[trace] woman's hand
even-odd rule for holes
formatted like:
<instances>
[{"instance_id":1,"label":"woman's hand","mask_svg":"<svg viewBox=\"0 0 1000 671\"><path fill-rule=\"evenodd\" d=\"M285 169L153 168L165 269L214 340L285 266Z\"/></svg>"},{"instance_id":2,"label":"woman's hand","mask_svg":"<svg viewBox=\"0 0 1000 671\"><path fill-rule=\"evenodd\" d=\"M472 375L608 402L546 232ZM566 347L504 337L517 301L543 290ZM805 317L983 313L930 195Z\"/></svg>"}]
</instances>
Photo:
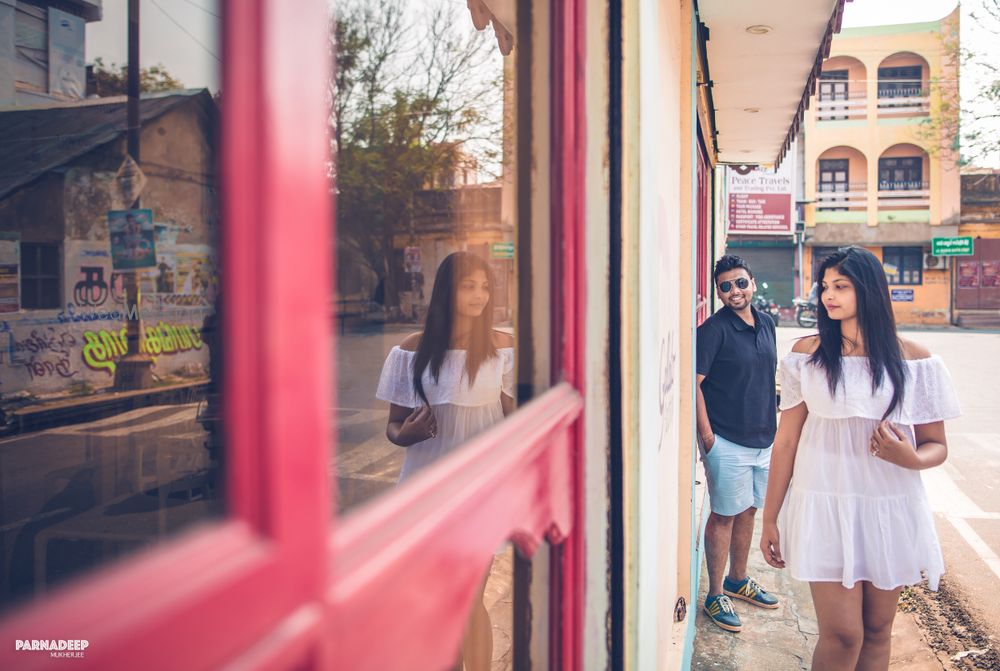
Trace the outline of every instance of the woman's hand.
<instances>
[{"instance_id":1,"label":"woman's hand","mask_svg":"<svg viewBox=\"0 0 1000 671\"><path fill-rule=\"evenodd\" d=\"M869 450L871 455L904 468L913 469L920 469L920 460L913 445L909 441L907 436L901 428L889 421L884 420L875 428L870 441Z\"/></svg>"},{"instance_id":2,"label":"woman's hand","mask_svg":"<svg viewBox=\"0 0 1000 671\"><path fill-rule=\"evenodd\" d=\"M402 423L396 435L399 444L406 446L421 442L437 435L437 425L433 412L429 406L421 405L408 415Z\"/></svg>"},{"instance_id":3,"label":"woman's hand","mask_svg":"<svg viewBox=\"0 0 1000 671\"><path fill-rule=\"evenodd\" d=\"M765 560L770 566L780 569L785 567L785 563L781 555L779 533L776 522L765 522L763 525L760 546L762 552Z\"/></svg>"}]
</instances>

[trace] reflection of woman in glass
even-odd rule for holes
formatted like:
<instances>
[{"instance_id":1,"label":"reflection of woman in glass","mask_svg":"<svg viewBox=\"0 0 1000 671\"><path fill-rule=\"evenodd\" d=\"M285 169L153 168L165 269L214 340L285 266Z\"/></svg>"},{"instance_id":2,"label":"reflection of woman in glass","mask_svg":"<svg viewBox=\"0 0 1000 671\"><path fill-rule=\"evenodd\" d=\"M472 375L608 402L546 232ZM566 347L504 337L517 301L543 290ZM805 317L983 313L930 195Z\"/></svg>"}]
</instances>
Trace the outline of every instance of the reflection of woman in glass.
<instances>
[{"instance_id":1,"label":"reflection of woman in glass","mask_svg":"<svg viewBox=\"0 0 1000 671\"><path fill-rule=\"evenodd\" d=\"M467 252L456 252L445 258L437 272L423 332L412 334L391 350L384 365L376 396L391 403L386 435L393 443L407 448L400 481L453 450L460 444L497 422L512 410L514 401L513 338L492 328L492 273L487 261ZM489 669L492 652L492 633L488 614L480 597L475 603L463 645L463 659L467 670Z\"/></svg>"}]
</instances>

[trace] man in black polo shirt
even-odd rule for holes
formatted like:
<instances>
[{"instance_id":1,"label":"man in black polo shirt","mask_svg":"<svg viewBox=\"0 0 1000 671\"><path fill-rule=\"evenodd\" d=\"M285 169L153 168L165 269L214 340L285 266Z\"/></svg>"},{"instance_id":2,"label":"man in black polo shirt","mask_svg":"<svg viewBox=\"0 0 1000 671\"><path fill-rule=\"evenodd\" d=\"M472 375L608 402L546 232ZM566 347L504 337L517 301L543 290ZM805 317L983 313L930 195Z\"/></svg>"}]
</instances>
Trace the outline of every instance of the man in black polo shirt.
<instances>
[{"instance_id":1,"label":"man in black polo shirt","mask_svg":"<svg viewBox=\"0 0 1000 671\"><path fill-rule=\"evenodd\" d=\"M777 608L778 600L747 575L747 561L753 534L756 510L764 505L771 449L776 429L775 378L777 360L775 326L770 316L754 309L751 304L756 285L749 267L741 257L726 255L719 259L713 272L718 296L723 306L697 329L696 403L698 432L708 484L711 512L705 529L705 546L709 577L708 595L704 607L706 614L723 629L738 632L742 626L730 598L738 598L760 607ZM727 556L730 560L728 575L723 579Z\"/></svg>"}]
</instances>

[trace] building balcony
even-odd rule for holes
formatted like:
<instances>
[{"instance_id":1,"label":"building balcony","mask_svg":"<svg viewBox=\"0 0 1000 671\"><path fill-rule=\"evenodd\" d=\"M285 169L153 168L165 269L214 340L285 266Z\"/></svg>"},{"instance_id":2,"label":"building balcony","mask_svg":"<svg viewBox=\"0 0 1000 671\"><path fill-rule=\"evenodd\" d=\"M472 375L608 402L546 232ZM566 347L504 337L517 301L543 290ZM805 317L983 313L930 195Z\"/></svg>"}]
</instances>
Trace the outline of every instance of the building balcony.
<instances>
[{"instance_id":1,"label":"building balcony","mask_svg":"<svg viewBox=\"0 0 1000 671\"><path fill-rule=\"evenodd\" d=\"M816 201L818 211L830 211L863 210L867 209L867 184L863 182L852 182L835 184L827 183L818 184Z\"/></svg>"},{"instance_id":2,"label":"building balcony","mask_svg":"<svg viewBox=\"0 0 1000 671\"><path fill-rule=\"evenodd\" d=\"M928 116L930 111L930 100L929 91L920 83L915 83L911 86L895 86L891 88L882 88L881 82L878 94L878 117L885 118L916 116Z\"/></svg>"},{"instance_id":3,"label":"building balcony","mask_svg":"<svg viewBox=\"0 0 1000 671\"><path fill-rule=\"evenodd\" d=\"M817 224L866 224L868 220L868 214L866 209L852 210L827 210L817 209L814 215L813 221Z\"/></svg>"},{"instance_id":4,"label":"building balcony","mask_svg":"<svg viewBox=\"0 0 1000 671\"><path fill-rule=\"evenodd\" d=\"M879 182L878 201L879 209L928 209L930 205L930 198L929 183L925 181L892 181L884 180Z\"/></svg>"},{"instance_id":5,"label":"building balcony","mask_svg":"<svg viewBox=\"0 0 1000 671\"><path fill-rule=\"evenodd\" d=\"M841 95L826 99L822 99L818 102L816 112L816 121L863 120L867 117L867 99L863 92L846 96Z\"/></svg>"}]
</instances>

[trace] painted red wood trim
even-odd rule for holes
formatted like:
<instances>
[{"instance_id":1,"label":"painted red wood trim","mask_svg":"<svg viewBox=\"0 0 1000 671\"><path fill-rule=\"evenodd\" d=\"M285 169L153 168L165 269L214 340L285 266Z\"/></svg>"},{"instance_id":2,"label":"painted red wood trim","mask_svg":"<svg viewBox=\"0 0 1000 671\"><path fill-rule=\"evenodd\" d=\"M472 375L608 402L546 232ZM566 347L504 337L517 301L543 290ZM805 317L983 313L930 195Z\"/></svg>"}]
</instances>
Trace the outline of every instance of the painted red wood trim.
<instances>
[{"instance_id":1,"label":"painted red wood trim","mask_svg":"<svg viewBox=\"0 0 1000 671\"><path fill-rule=\"evenodd\" d=\"M227 425L229 517L99 571L0 621L0 668L34 669L66 664L43 653L14 653L14 639L88 639L85 658L70 660L76 669L217 669L258 642L309 601L320 604L326 581L326 535L329 531L327 414L329 410L329 309L326 298L330 269L330 222L326 119L327 10L324 3L297 3L294 12L277 0L225 1L222 145L223 238L226 364L224 388Z\"/></svg>"},{"instance_id":2,"label":"painted red wood trim","mask_svg":"<svg viewBox=\"0 0 1000 671\"><path fill-rule=\"evenodd\" d=\"M554 5L553 36L553 72L555 77L552 132L555 178L553 182L553 220L556 238L562 246L555 245L558 265L553 284L555 291L554 304L559 304L558 351L562 353L561 370L557 373L583 393L585 389L585 345L584 330L586 322L585 197L586 116L585 111L585 4L579 0L557 0ZM582 628L584 603L584 515L585 511L584 476L584 431L582 419L571 428L572 464L573 531L555 556L559 564L552 573L558 583L553 592L553 624L550 667L560 669L582 669Z\"/></svg>"},{"instance_id":3,"label":"painted red wood trim","mask_svg":"<svg viewBox=\"0 0 1000 671\"><path fill-rule=\"evenodd\" d=\"M712 174L704 144L698 141L695 149L697 158L696 169L697 190L696 207L696 255L695 282L697 302L696 307L696 324L700 325L709 317L711 287L709 283L711 246L709 242L709 227L712 220ZM699 135L702 129L698 125Z\"/></svg>"},{"instance_id":4,"label":"painted red wood trim","mask_svg":"<svg viewBox=\"0 0 1000 671\"><path fill-rule=\"evenodd\" d=\"M495 551L507 537L529 556L551 530L567 533L573 520L572 482L574 469L569 428L582 411L582 398L568 384L553 388L436 465L406 483L395 492L344 518L330 540L332 583L326 599L332 608L331 656L355 671L402 671L418 668L444 668L454 661L471 602Z\"/></svg>"}]
</instances>

